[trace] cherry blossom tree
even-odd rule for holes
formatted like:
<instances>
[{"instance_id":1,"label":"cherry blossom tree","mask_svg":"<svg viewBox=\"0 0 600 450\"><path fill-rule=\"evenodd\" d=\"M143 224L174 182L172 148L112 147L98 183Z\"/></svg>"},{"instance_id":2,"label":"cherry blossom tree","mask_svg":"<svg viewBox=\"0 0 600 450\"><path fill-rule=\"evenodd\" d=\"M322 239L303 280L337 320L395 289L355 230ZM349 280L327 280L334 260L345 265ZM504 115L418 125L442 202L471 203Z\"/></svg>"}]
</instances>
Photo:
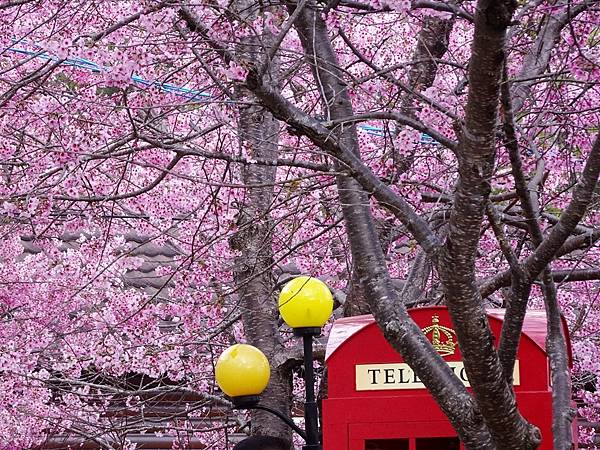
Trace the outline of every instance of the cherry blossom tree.
<instances>
[{"instance_id":1,"label":"cherry blossom tree","mask_svg":"<svg viewBox=\"0 0 600 450\"><path fill-rule=\"evenodd\" d=\"M510 387L520 331L527 307L547 310L548 350L552 372L555 449L571 448L572 393L582 402L579 412L588 422L600 421L596 388L599 369L598 175L600 171L598 2L480 0L476 2L307 0L276 2L9 0L1 4L0 129L2 220L0 314L0 448L49 447L60 436L106 448L133 448L148 434L184 448L199 440L222 448L229 432L247 426L245 414L222 415L228 403L213 386L213 363L223 347L242 339L260 347L272 361L273 379L262 401L290 415L301 354L276 312L277 291L292 274L319 276L334 289L339 314L373 313L385 336L421 378L449 418L467 448L536 449L540 432L520 414ZM448 305L474 395L466 391L408 315L407 308L431 303ZM494 346L484 314L489 304L508 309L498 348ZM275 418L252 414L253 433L292 437ZM569 321L576 364L570 376L560 313ZM161 412L160 423L146 420L146 413L166 397L180 408ZM582 428L581 440L593 446L593 430Z\"/></svg>"}]
</instances>

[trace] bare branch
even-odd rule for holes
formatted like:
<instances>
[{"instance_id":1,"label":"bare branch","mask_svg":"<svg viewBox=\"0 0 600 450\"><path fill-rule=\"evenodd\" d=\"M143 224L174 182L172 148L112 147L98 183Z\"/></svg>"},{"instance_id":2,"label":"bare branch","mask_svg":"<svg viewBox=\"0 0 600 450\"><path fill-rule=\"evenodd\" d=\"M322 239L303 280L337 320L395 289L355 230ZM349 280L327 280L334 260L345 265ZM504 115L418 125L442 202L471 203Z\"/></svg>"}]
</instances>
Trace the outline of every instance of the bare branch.
<instances>
[{"instance_id":1,"label":"bare branch","mask_svg":"<svg viewBox=\"0 0 600 450\"><path fill-rule=\"evenodd\" d=\"M456 115L440 104L424 95L422 93L411 88L390 74L384 69L380 68L362 54L352 43L343 31L339 28L338 32L346 44L359 59L362 62L376 72L381 74L383 78L403 91L420 100L446 115L456 122L461 122L461 119Z\"/></svg>"},{"instance_id":2,"label":"bare branch","mask_svg":"<svg viewBox=\"0 0 600 450\"><path fill-rule=\"evenodd\" d=\"M114 32L127 25L139 19L143 15L149 14L157 11L168 5L173 4L177 1L175 0L164 0L151 7L137 13L131 15L122 19L106 29L91 35L83 36L85 37L89 37L91 43L97 42Z\"/></svg>"},{"instance_id":3,"label":"bare branch","mask_svg":"<svg viewBox=\"0 0 600 450\"><path fill-rule=\"evenodd\" d=\"M417 0L412 3L412 9L432 9L438 11L453 13L460 17L469 21L469 22L473 22L474 19L472 15L456 5L449 3L445 3L428 0ZM376 8L369 4L356 1L346 0L339 1L340 6L346 7L362 11L375 12L386 12L393 11L390 7L386 5L380 8Z\"/></svg>"},{"instance_id":4,"label":"bare branch","mask_svg":"<svg viewBox=\"0 0 600 450\"><path fill-rule=\"evenodd\" d=\"M11 0L13 1L8 1L1 4L0 5L0 10L7 9L15 6L19 6L36 1L41 1L39 0Z\"/></svg>"},{"instance_id":5,"label":"bare branch","mask_svg":"<svg viewBox=\"0 0 600 450\"><path fill-rule=\"evenodd\" d=\"M529 256L523 266L529 273L530 278L534 278L538 276L546 265L553 259L584 216L597 184L598 178L600 174L600 132L596 137L591 151L588 157L580 178L574 189L572 200L562 214L558 222L552 229L549 234L530 257Z\"/></svg>"},{"instance_id":6,"label":"bare branch","mask_svg":"<svg viewBox=\"0 0 600 450\"><path fill-rule=\"evenodd\" d=\"M30 84L35 83L41 84L50 74L66 60L60 59L54 61L49 61L22 79L3 94L0 98L0 108L4 107L17 93L20 90Z\"/></svg>"},{"instance_id":7,"label":"bare branch","mask_svg":"<svg viewBox=\"0 0 600 450\"><path fill-rule=\"evenodd\" d=\"M190 31L200 34L203 38L223 59L227 63L235 61L235 57L231 51L209 36L209 30L207 26L201 22L199 18L186 6L182 6L179 12L179 14L185 22Z\"/></svg>"},{"instance_id":8,"label":"bare branch","mask_svg":"<svg viewBox=\"0 0 600 450\"><path fill-rule=\"evenodd\" d=\"M563 256L574 251L592 247L600 238L600 229L597 229L585 235L580 235L569 238L561 248L557 254L557 256ZM488 297L498 290L504 287L510 286L511 282L510 271L506 270L494 276L481 281L479 287L480 293L483 298ZM563 281L581 281L573 274L573 277L569 277L569 279ZM563 275L558 275L564 277L564 273L560 270L555 273L563 273ZM579 272L576 271L571 272L575 274Z\"/></svg>"},{"instance_id":9,"label":"bare branch","mask_svg":"<svg viewBox=\"0 0 600 450\"><path fill-rule=\"evenodd\" d=\"M369 113L358 114L351 117L343 118L322 123L328 128L332 128L338 124L357 123L372 120L392 120L427 134L439 143L453 151L456 151L457 143L447 138L436 130L424 124L418 120L398 112L367 112Z\"/></svg>"},{"instance_id":10,"label":"bare branch","mask_svg":"<svg viewBox=\"0 0 600 450\"><path fill-rule=\"evenodd\" d=\"M269 66L285 37L293 26L300 15L306 4L306 0L300 0L298 4L293 12L282 26L280 31L275 38L274 42L270 45L265 54L261 64L258 70L258 76L263 76L267 71Z\"/></svg>"},{"instance_id":11,"label":"bare branch","mask_svg":"<svg viewBox=\"0 0 600 450\"><path fill-rule=\"evenodd\" d=\"M517 272L521 271L517 257L506 236L502 228L500 216L492 204L488 204L486 208L486 214L499 244L502 252L507 261L512 272Z\"/></svg>"},{"instance_id":12,"label":"bare branch","mask_svg":"<svg viewBox=\"0 0 600 450\"><path fill-rule=\"evenodd\" d=\"M518 77L520 79L529 79L532 81L518 83L513 88L514 111L520 111L537 77L544 73L548 66L550 58L552 54L552 50L558 42L563 28L574 18L594 5L598 3L598 0L584 0L580 3L574 6L571 1L565 1L561 2L561 6L566 6L566 10L561 14L556 14L552 12L545 15L542 21L543 25L538 34L535 42L524 59L522 67Z\"/></svg>"},{"instance_id":13,"label":"bare branch","mask_svg":"<svg viewBox=\"0 0 600 450\"><path fill-rule=\"evenodd\" d=\"M98 202L115 201L135 197L149 192L160 184L177 164L185 155L180 154L176 154L166 167L162 171L160 175L159 175L148 185L135 191L121 194L100 196L77 197L62 195L58 195L54 198L61 200L79 202L86 202L91 203Z\"/></svg>"}]
</instances>

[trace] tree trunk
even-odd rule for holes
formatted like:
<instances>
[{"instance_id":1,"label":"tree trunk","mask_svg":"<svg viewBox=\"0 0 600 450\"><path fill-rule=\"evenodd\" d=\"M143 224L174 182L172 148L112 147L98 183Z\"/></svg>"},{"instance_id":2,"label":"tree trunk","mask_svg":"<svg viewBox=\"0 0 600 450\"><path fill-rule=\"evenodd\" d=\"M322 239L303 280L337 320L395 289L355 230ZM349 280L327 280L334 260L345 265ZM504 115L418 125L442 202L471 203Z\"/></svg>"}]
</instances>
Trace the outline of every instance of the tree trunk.
<instances>
[{"instance_id":1,"label":"tree trunk","mask_svg":"<svg viewBox=\"0 0 600 450\"><path fill-rule=\"evenodd\" d=\"M493 338L476 283L475 263L482 222L491 189L490 182L495 160L495 136L502 69L507 28L510 23L517 2L492 2L488 0L479 0L475 17L475 30L469 74L469 96L467 101L464 127L460 132L457 156L459 164L459 178L449 225L448 236L437 266L449 310L461 348L466 370L479 406L498 448L507 449L535 449L540 441L539 430L524 419L517 409L514 394L504 375L503 369L493 343Z\"/></svg>"},{"instance_id":2,"label":"tree trunk","mask_svg":"<svg viewBox=\"0 0 600 450\"><path fill-rule=\"evenodd\" d=\"M244 311L242 318L246 338L249 343L262 350L271 363L283 360L280 356L285 350L280 341L278 327L278 309L274 289L276 281L272 272L273 258L272 244L273 224L270 215L273 200L276 166L246 164L241 167L242 182L246 185L260 185L260 187L248 187L238 213L238 230L230 240L230 245L237 253L235 260L234 277L241 307ZM238 128L240 150L244 150L248 158L275 161L278 157L279 122L268 112L256 103L240 108ZM270 383L261 397L261 404L276 409L289 416L291 412L292 386L292 375L288 365L272 366ZM291 430L279 419L266 411L252 411L252 433L258 435L270 435L284 438L291 441ZM242 60L260 60L273 42L274 37L268 30L264 30L262 36L247 36L235 51ZM254 2L237 1L234 8L249 22L263 12ZM276 64L271 64L271 69L265 76L271 82L276 76ZM237 93L239 97L254 98L246 89L239 88Z\"/></svg>"}]
</instances>

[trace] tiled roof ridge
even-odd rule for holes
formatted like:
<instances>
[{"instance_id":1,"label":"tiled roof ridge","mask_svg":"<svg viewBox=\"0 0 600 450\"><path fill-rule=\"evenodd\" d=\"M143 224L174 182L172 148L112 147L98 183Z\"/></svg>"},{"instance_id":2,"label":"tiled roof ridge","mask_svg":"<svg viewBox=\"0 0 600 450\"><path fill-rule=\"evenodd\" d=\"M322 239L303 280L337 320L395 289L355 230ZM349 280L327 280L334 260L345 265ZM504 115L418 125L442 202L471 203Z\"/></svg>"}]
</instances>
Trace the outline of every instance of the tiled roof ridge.
<instances>
[{"instance_id":1,"label":"tiled roof ridge","mask_svg":"<svg viewBox=\"0 0 600 450\"><path fill-rule=\"evenodd\" d=\"M163 266L172 266L176 264L176 257L185 254L171 239L166 239L163 245L152 242L160 237L164 237L164 234L156 236L145 235L138 233L133 229L123 234L127 248L125 250L129 256L143 258L143 262L138 268L127 271L122 278L126 287L140 288L152 295L156 294L164 288L171 285L168 275L161 275L156 272L157 268ZM86 230L77 230L75 231L67 231L56 237L51 238L60 240L59 250L64 251L70 249L77 250L81 245L80 240L82 236L89 240L100 235L96 233L92 233ZM36 244L37 237L30 235L22 235L21 240L24 255L41 253L44 249Z\"/></svg>"}]
</instances>

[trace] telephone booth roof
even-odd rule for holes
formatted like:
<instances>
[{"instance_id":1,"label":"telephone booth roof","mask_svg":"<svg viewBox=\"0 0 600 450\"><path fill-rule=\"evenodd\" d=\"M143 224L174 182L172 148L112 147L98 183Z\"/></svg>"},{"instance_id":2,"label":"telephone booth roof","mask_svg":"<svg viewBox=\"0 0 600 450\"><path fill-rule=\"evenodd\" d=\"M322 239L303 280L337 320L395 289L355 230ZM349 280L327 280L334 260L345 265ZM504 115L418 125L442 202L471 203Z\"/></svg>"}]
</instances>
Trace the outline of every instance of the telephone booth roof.
<instances>
[{"instance_id":1,"label":"telephone booth roof","mask_svg":"<svg viewBox=\"0 0 600 450\"><path fill-rule=\"evenodd\" d=\"M336 320L330 332L327 344L325 358L326 362L339 347L350 340L350 338L372 324L376 324L374 317L371 315L361 315ZM545 310L528 310L525 317L522 329L522 334L540 348L546 354L547 322ZM506 309L489 309L485 311L489 317L497 320L503 322ZM572 366L572 350L565 318L561 317L564 332L567 339L567 348L570 368ZM447 308L438 306L432 306L430 307L418 308L415 310L429 310L433 311Z\"/></svg>"}]
</instances>

